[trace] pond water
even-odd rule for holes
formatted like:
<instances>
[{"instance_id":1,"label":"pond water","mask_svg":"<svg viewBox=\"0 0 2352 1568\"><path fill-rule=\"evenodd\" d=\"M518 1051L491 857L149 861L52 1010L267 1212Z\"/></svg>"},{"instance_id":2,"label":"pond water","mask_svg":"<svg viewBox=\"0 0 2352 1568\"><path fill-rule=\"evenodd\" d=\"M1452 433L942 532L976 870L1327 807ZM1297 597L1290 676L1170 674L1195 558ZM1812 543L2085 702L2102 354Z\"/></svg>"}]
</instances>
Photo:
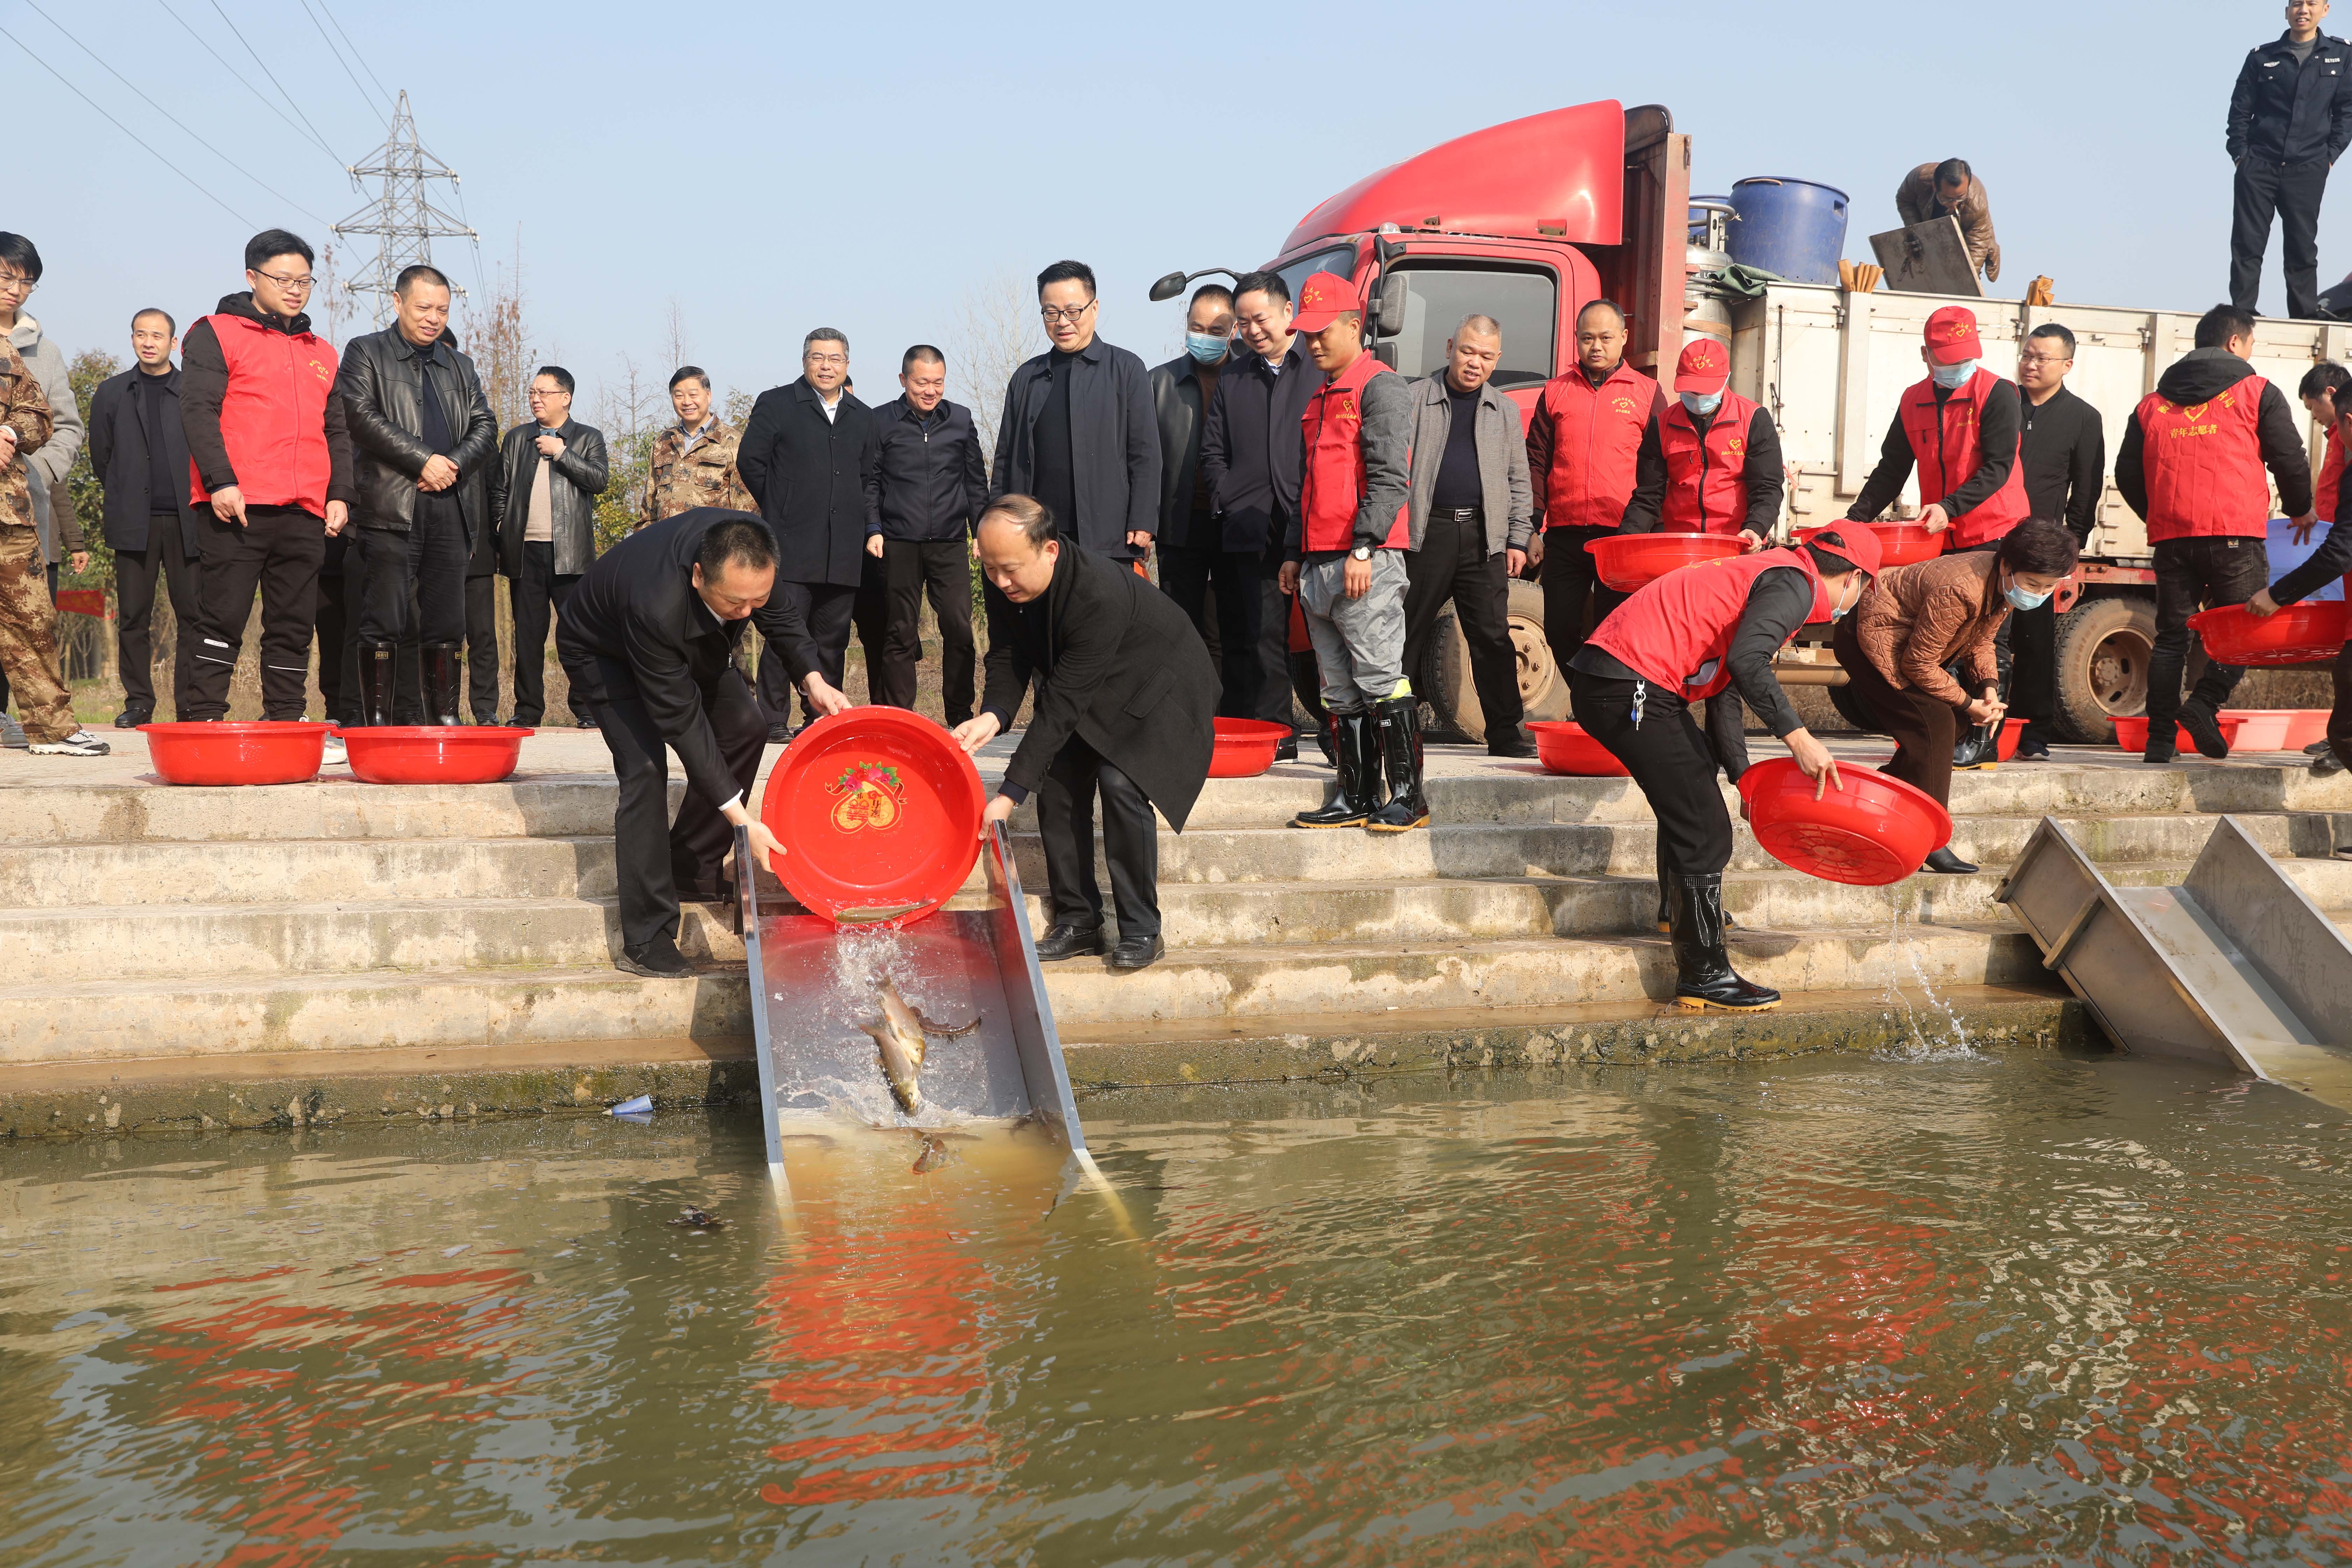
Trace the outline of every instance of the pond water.
<instances>
[{"instance_id":1,"label":"pond water","mask_svg":"<svg viewBox=\"0 0 2352 1568\"><path fill-rule=\"evenodd\" d=\"M0 1148L0 1563L71 1564L529 1563L2352 1563L2352 1140L2344 1119L2290 1094L2138 1060L2017 1054L1920 1062L1826 1058L1763 1067L1571 1070L1115 1097L1086 1107L1118 1207L1019 1137L949 1141L919 1175L912 1134L796 1140L789 1221L767 1194L756 1122L691 1115L98 1142ZM729 1221L711 1232L667 1224L690 1205Z\"/></svg>"}]
</instances>

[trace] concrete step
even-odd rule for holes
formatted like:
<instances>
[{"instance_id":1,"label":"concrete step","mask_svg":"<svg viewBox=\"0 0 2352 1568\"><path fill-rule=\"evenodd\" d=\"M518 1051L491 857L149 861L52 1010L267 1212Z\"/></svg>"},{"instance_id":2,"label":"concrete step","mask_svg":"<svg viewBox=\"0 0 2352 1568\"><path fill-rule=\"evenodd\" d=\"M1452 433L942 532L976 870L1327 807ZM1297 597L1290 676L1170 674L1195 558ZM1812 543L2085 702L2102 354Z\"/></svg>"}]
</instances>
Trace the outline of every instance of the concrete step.
<instances>
[{"instance_id":1,"label":"concrete step","mask_svg":"<svg viewBox=\"0 0 2352 1568\"><path fill-rule=\"evenodd\" d=\"M457 1047L576 1040L740 1037L751 1035L747 985L740 967L674 981L647 980L603 965L430 977L393 973L233 979L197 984L180 979L49 984L0 988L0 1063L394 1047Z\"/></svg>"},{"instance_id":2,"label":"concrete step","mask_svg":"<svg viewBox=\"0 0 2352 1568\"><path fill-rule=\"evenodd\" d=\"M519 776L499 784L477 785L369 785L331 774L313 784L236 788L175 787L123 784L25 786L7 790L0 845L440 838L511 837L582 837L611 834L617 787L608 775ZM683 782L672 781L672 805L683 795Z\"/></svg>"},{"instance_id":3,"label":"concrete step","mask_svg":"<svg viewBox=\"0 0 2352 1568\"><path fill-rule=\"evenodd\" d=\"M420 898L494 900L609 896L614 890L613 847L610 837L318 840L285 842L127 842L39 847L0 844L0 910L62 909L98 905L192 905L353 902Z\"/></svg>"}]
</instances>

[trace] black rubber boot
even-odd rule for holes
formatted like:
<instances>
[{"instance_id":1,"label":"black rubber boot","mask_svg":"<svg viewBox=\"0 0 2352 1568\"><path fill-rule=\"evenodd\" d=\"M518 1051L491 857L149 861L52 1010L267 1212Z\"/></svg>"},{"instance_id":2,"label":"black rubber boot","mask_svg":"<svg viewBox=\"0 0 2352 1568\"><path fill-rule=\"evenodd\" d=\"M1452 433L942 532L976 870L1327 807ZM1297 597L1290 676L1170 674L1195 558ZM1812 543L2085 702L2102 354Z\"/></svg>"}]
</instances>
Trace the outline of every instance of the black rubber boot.
<instances>
[{"instance_id":1,"label":"black rubber boot","mask_svg":"<svg viewBox=\"0 0 2352 1568\"><path fill-rule=\"evenodd\" d=\"M457 644L425 644L421 648L427 721L438 726L459 726L464 722L459 710L460 668Z\"/></svg>"},{"instance_id":2,"label":"black rubber boot","mask_svg":"<svg viewBox=\"0 0 2352 1568\"><path fill-rule=\"evenodd\" d=\"M1291 826L1306 828L1331 828L1361 826L1378 803L1375 791L1378 773L1378 754L1371 719L1366 714L1330 714L1326 721L1329 744L1334 753L1338 782L1332 800L1325 805L1293 817Z\"/></svg>"},{"instance_id":3,"label":"black rubber boot","mask_svg":"<svg viewBox=\"0 0 2352 1568\"><path fill-rule=\"evenodd\" d=\"M392 725L396 672L397 647L393 643L362 643L358 645L359 704L362 727L383 727Z\"/></svg>"},{"instance_id":4,"label":"black rubber boot","mask_svg":"<svg viewBox=\"0 0 2352 1568\"><path fill-rule=\"evenodd\" d=\"M1367 817L1364 826L1374 833L1400 833L1425 826L1431 819L1423 785L1423 745L1418 720L1419 699L1407 694L1377 703L1368 722L1377 738L1380 765L1384 766L1390 799Z\"/></svg>"},{"instance_id":5,"label":"black rubber boot","mask_svg":"<svg viewBox=\"0 0 2352 1568\"><path fill-rule=\"evenodd\" d=\"M1721 902L1721 874L1675 876L1670 898L1671 938L1677 971L1675 999L1680 1005L1692 1008L1714 1007L1732 1011L1759 1011L1777 1007L1782 1000L1779 992L1748 982L1733 972L1727 955Z\"/></svg>"}]
</instances>

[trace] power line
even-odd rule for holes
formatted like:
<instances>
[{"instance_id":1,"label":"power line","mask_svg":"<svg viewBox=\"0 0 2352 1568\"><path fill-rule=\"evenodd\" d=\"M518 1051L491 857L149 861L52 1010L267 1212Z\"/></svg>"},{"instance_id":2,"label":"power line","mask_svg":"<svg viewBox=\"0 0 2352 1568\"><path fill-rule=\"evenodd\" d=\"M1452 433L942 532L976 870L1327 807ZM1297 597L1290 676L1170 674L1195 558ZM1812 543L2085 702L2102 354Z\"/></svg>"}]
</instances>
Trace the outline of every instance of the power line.
<instances>
[{"instance_id":1,"label":"power line","mask_svg":"<svg viewBox=\"0 0 2352 1568\"><path fill-rule=\"evenodd\" d=\"M342 25L328 6L325 0L317 0L320 10L326 14L338 34L341 36L354 58L358 59L387 104L391 103L393 96L361 52Z\"/></svg>"},{"instance_id":2,"label":"power line","mask_svg":"<svg viewBox=\"0 0 2352 1568\"><path fill-rule=\"evenodd\" d=\"M329 47L331 53L353 84L362 102L373 112L377 112L380 120L385 120L384 116L369 96L366 87L361 81L310 5L309 0L299 0L306 14Z\"/></svg>"},{"instance_id":3,"label":"power line","mask_svg":"<svg viewBox=\"0 0 2352 1568\"><path fill-rule=\"evenodd\" d=\"M268 184L203 138L91 50L76 37L58 24L34 0L26 0L26 5L98 64L198 143L278 199L322 225L329 221Z\"/></svg>"},{"instance_id":4,"label":"power line","mask_svg":"<svg viewBox=\"0 0 2352 1568\"><path fill-rule=\"evenodd\" d=\"M157 4L227 72L289 127L309 139L342 169L344 163L325 142L319 141L311 131L287 115L285 110L273 102L237 70L200 34L173 10L165 0L155 0Z\"/></svg>"},{"instance_id":5,"label":"power line","mask_svg":"<svg viewBox=\"0 0 2352 1568\"><path fill-rule=\"evenodd\" d=\"M109 121L213 202L249 228L256 226L251 219L239 213L140 137L49 65L12 33L0 26L0 37L5 37Z\"/></svg>"},{"instance_id":6,"label":"power line","mask_svg":"<svg viewBox=\"0 0 2352 1568\"><path fill-rule=\"evenodd\" d=\"M219 4L219 0L211 0L212 6L221 17L281 95L322 147L326 145L325 139L317 132L316 129L260 57Z\"/></svg>"}]
</instances>

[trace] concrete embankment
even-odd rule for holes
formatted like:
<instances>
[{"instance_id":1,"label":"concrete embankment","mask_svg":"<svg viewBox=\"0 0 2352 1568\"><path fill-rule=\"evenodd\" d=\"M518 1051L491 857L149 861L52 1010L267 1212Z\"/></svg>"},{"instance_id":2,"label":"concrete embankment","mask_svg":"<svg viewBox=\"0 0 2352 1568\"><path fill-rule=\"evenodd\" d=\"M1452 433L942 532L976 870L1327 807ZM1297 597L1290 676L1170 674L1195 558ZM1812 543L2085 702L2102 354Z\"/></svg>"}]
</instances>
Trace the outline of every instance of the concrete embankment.
<instances>
[{"instance_id":1,"label":"concrete embankment","mask_svg":"<svg viewBox=\"0 0 2352 1568\"><path fill-rule=\"evenodd\" d=\"M2055 1043L2081 1037L2081 1018L1991 896L2003 865L2044 813L2057 816L2118 880L2177 879L2221 812L2235 812L2325 909L2352 911L2352 864L2333 858L2352 811L2352 775L2320 781L2285 756L2148 769L2114 751L2087 748L1955 781L1956 848L1985 871L1872 890L1825 884L1778 868L1742 829L1726 889L1742 971L1790 994L1790 1008L1752 1019L1690 1016L1670 1006L1671 959L1653 929L1654 826L1625 780L1565 780L1463 752L1433 752L1433 830L1389 838L1286 829L1288 815L1322 798L1328 772L1287 764L1257 780L1212 781L1187 834L1161 837L1168 958L1134 976L1084 960L1049 967L1048 983L1076 1079L1092 1085L1212 1081L1517 1061L1656 1062L1888 1047L1951 1034L1927 987L1977 1037ZM373 788L341 778L266 790L169 789L147 775L136 738L107 763L0 757L0 950L16 956L0 991L0 1134L590 1110L640 1091L669 1103L724 1103L746 1092L749 1023L740 944L721 918L693 909L683 943L705 966L691 981L646 982L613 969L611 780L593 736L559 733L527 742L524 773L499 786ZM1019 852L1034 896L1045 880L1033 835ZM1859 761L1885 755L1883 742L1840 745Z\"/></svg>"}]
</instances>

